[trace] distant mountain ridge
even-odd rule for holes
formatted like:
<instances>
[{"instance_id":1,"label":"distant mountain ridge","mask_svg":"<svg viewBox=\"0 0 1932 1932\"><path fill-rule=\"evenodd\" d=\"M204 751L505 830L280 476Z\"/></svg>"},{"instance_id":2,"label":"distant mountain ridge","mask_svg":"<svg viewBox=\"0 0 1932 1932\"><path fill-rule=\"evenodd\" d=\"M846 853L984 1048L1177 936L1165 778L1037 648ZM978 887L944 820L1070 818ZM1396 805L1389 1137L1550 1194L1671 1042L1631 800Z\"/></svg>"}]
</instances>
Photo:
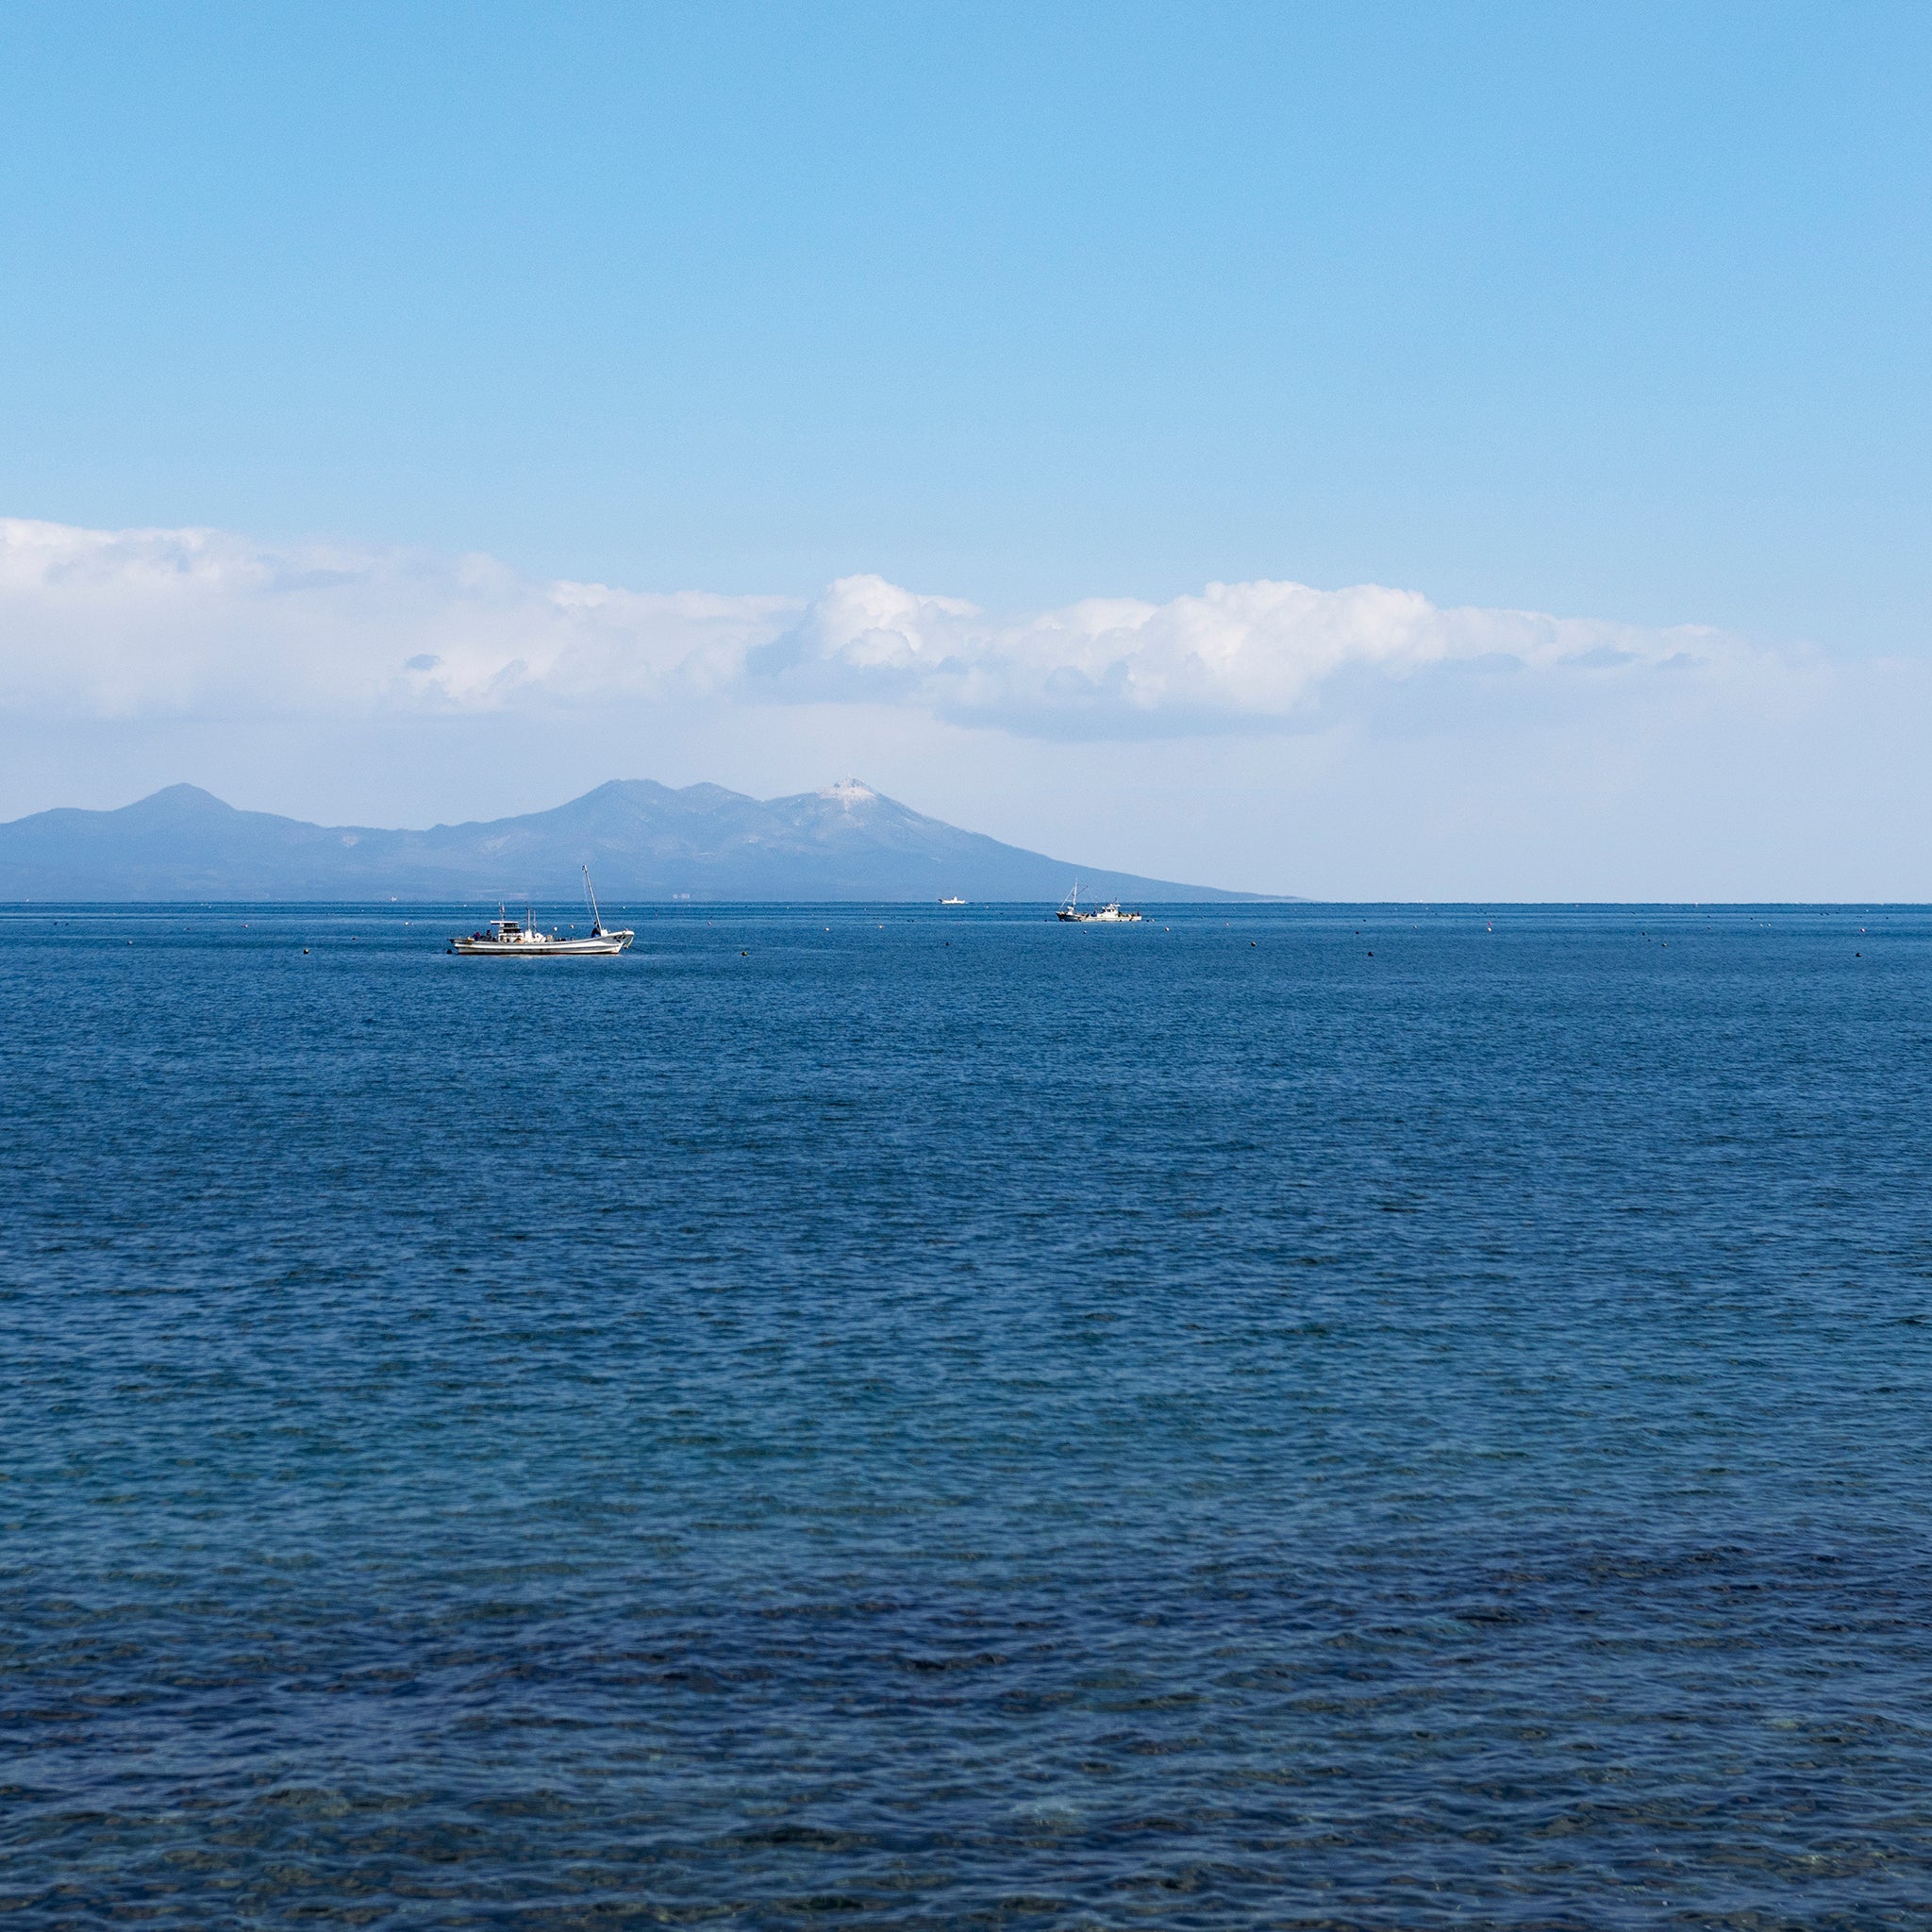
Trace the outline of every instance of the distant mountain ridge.
<instances>
[{"instance_id":1,"label":"distant mountain ridge","mask_svg":"<svg viewBox=\"0 0 1932 1932\"><path fill-rule=\"evenodd\" d=\"M871 900L1058 900L1077 876L1085 893L1174 901L1236 901L1265 897L1077 866L962 830L914 811L854 780L765 802L707 783L675 790L649 780L612 780L554 809L498 820L413 830L328 826L233 808L193 785L173 785L120 810L53 809L0 824L0 900L287 900L575 898L585 863L608 900L794 901Z\"/></svg>"}]
</instances>

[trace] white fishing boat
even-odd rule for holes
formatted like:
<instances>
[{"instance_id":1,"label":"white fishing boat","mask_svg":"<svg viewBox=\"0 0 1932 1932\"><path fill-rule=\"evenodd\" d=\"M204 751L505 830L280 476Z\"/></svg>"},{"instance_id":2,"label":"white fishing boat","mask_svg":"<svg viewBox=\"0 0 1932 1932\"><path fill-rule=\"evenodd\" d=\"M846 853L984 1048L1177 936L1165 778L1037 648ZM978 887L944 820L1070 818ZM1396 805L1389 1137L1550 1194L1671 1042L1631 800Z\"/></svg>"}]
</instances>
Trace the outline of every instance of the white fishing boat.
<instances>
[{"instance_id":1,"label":"white fishing boat","mask_svg":"<svg viewBox=\"0 0 1932 1932\"><path fill-rule=\"evenodd\" d=\"M1078 901L1078 883L1076 879L1067 900L1058 909L1057 916L1059 921L1069 923L1140 923L1143 916L1139 910L1123 910L1117 899L1094 908L1080 908Z\"/></svg>"},{"instance_id":2,"label":"white fishing boat","mask_svg":"<svg viewBox=\"0 0 1932 1932\"><path fill-rule=\"evenodd\" d=\"M956 896L950 896L940 899L939 903L941 907L952 908L961 907L969 903L961 897Z\"/></svg>"},{"instance_id":3,"label":"white fishing boat","mask_svg":"<svg viewBox=\"0 0 1932 1932\"><path fill-rule=\"evenodd\" d=\"M604 929L587 866L584 870L586 894L591 914L591 930L588 936L568 936L538 929L527 909L523 922L508 917L506 908L499 907L499 917L481 930L450 940L450 952L471 957L605 957L620 954L631 945L635 936L632 928Z\"/></svg>"}]
</instances>

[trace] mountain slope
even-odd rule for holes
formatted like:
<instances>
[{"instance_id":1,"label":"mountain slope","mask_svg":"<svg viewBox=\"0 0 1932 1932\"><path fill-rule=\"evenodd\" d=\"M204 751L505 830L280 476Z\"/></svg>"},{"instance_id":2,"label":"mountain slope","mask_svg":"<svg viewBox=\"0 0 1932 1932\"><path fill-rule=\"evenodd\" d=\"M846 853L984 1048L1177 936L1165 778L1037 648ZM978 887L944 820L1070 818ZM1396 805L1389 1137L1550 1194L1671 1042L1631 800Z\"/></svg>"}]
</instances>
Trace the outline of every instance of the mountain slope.
<instances>
[{"instance_id":1,"label":"mountain slope","mask_svg":"<svg viewBox=\"0 0 1932 1932\"><path fill-rule=\"evenodd\" d=\"M706 783L676 790L647 780L615 780L552 810L500 820L411 830L320 826L266 813L238 810L194 786L175 785L117 811L54 809L0 825L1 900L467 899L575 897L586 862L605 898L735 901L924 900L954 894L973 900L1058 900L1077 874L1086 891L1175 901L1257 897L1077 867L927 818L855 782L764 802Z\"/></svg>"}]
</instances>

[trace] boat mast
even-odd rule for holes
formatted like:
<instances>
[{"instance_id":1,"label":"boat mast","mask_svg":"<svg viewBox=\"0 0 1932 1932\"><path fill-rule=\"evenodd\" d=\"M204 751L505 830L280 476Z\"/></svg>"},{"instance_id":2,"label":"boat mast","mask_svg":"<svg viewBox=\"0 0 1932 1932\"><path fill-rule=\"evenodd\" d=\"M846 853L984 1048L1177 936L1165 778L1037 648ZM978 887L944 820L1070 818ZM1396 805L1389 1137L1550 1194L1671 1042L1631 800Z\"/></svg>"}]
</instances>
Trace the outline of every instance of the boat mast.
<instances>
[{"instance_id":1,"label":"boat mast","mask_svg":"<svg viewBox=\"0 0 1932 1932\"><path fill-rule=\"evenodd\" d=\"M593 923L592 927L593 935L602 933L601 915L598 908L587 864L583 868L587 895L590 900Z\"/></svg>"}]
</instances>

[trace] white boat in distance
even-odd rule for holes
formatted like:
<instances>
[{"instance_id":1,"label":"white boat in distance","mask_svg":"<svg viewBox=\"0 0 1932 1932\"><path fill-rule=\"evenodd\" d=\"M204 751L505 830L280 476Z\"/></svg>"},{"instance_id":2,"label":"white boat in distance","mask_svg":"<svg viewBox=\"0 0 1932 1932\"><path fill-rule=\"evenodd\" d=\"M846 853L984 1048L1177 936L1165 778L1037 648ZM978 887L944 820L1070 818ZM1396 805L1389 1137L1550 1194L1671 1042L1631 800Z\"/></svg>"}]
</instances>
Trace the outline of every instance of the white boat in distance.
<instances>
[{"instance_id":1,"label":"white boat in distance","mask_svg":"<svg viewBox=\"0 0 1932 1932\"><path fill-rule=\"evenodd\" d=\"M592 918L591 934L581 938L540 931L526 915L524 923L509 919L501 906L498 918L482 930L450 940L449 951L465 956L509 957L575 957L618 955L629 947L636 936L631 928L605 930L586 866L585 885Z\"/></svg>"},{"instance_id":2,"label":"white boat in distance","mask_svg":"<svg viewBox=\"0 0 1932 1932\"><path fill-rule=\"evenodd\" d=\"M962 897L955 896L950 896L940 899L939 904L942 907L953 908L965 906L967 902Z\"/></svg>"},{"instance_id":3,"label":"white boat in distance","mask_svg":"<svg viewBox=\"0 0 1932 1932\"><path fill-rule=\"evenodd\" d=\"M1143 916L1139 910L1124 911L1117 900L1091 909L1083 909L1078 905L1078 884L1076 879L1067 901L1059 908L1057 915L1058 921L1072 923L1140 923Z\"/></svg>"}]
</instances>

